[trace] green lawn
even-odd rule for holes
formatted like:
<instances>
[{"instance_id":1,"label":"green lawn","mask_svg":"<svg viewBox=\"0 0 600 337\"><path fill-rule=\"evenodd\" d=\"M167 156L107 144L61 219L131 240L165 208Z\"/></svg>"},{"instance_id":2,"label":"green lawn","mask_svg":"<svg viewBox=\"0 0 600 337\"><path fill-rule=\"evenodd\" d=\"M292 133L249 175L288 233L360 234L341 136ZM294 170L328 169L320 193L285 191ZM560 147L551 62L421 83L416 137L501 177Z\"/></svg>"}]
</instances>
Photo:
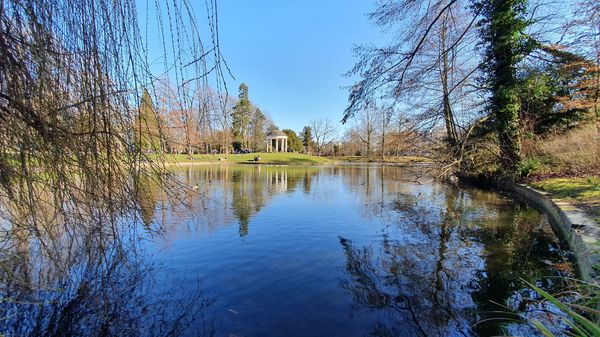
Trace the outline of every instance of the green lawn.
<instances>
[{"instance_id":1,"label":"green lawn","mask_svg":"<svg viewBox=\"0 0 600 337\"><path fill-rule=\"evenodd\" d=\"M326 158L295 153L251 153L247 154L232 154L226 155L222 154L216 155L208 155L204 154L194 155L190 159L187 154L167 155L164 158L165 162L187 163L194 162L205 162L238 163L255 163L254 158L258 156L262 157L259 163L270 164L306 165L330 164L334 162Z\"/></svg>"},{"instance_id":2,"label":"green lawn","mask_svg":"<svg viewBox=\"0 0 600 337\"><path fill-rule=\"evenodd\" d=\"M572 202L586 210L596 221L600 223L600 177L587 177L583 178L551 178L532 183L532 186L550 193L553 198L557 198Z\"/></svg>"},{"instance_id":3,"label":"green lawn","mask_svg":"<svg viewBox=\"0 0 600 337\"><path fill-rule=\"evenodd\" d=\"M432 160L428 158L415 156L405 156L395 157L389 156L385 158L385 161L382 161L380 156L373 156L370 158L359 156L344 156L340 157L334 157L339 161L351 163L374 162L395 163L408 164L412 163L431 162Z\"/></svg>"}]
</instances>

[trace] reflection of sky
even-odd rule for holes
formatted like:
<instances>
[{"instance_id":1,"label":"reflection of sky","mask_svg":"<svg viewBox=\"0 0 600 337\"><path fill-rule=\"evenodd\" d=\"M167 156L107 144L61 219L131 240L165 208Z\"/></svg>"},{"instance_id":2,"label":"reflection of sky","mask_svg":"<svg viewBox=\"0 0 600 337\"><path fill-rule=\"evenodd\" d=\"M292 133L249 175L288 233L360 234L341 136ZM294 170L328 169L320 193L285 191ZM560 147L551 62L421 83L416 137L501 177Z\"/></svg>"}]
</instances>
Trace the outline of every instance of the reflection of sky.
<instances>
[{"instance_id":1,"label":"reflection of sky","mask_svg":"<svg viewBox=\"0 0 600 337\"><path fill-rule=\"evenodd\" d=\"M85 255L85 245L74 246L72 253L79 257L77 263L62 276L52 275L53 270L35 269L41 277L52 276L55 283L71 273L68 291L60 294L57 306L70 301L94 315L101 305L114 302L113 311L127 310L122 316L138 324L154 324L159 319L156 315L131 309L138 303L157 311L164 317L180 317L193 329L204 329L207 322L214 325L218 335L275 336L299 335L306 336L338 335L353 336L385 332L394 335L486 335L502 333L494 321L475 328L473 324L486 317L486 312L499 309L491 301L517 308L524 300L518 277L536 277L544 288L557 287L544 276L558 275L540 260L561 261L555 246L555 237L541 227L539 214L495 194L476 190L460 190L434 183L418 184L404 169L388 167L357 167L293 168L243 165L239 166L206 166L177 170L173 173L187 186L198 186L197 190L184 193L178 203L169 203L159 189L146 188L141 213L154 215L154 221L124 232L121 243L112 245L106 255ZM82 299L92 296L103 297L103 303L81 301L77 296L83 287L91 290ZM163 236L148 237L146 225L162 229ZM104 256L109 257L99 269L90 268ZM509 325L510 332L529 332L516 325ZM189 304L196 303L193 315L186 312ZM40 254L30 259L40 264ZM66 259L65 255L55 255L58 260ZM68 241L58 240L56 248ZM203 318L190 322L196 315ZM136 241L140 234L144 240Z\"/></svg>"},{"instance_id":2,"label":"reflection of sky","mask_svg":"<svg viewBox=\"0 0 600 337\"><path fill-rule=\"evenodd\" d=\"M457 191L443 185L415 183L401 177L395 168L324 168L317 171L290 171L283 175L280 168L235 171L236 167L228 167L229 173L204 185L204 178L194 177L185 183L202 186L204 209L195 216L196 229L188 231L190 219L183 223L169 225L177 234L166 234L171 243L157 258L168 264L167 273L185 274L184 279L200 278L209 295L217 299L215 306L216 314L226 322L221 328L224 332L254 335L278 335L275 330L296 331L304 335L323 335L307 328L315 325L333 334L361 335L377 327L378 331L397 324L411 326L413 320L395 304L375 309L360 299L374 296L348 268L348 258L340 242L342 236L358 254L365 249L369 252L359 263L369 270L379 296L396 298L407 296L424 325L423 330L432 335L457 335L474 333L471 327L480 318L481 297L474 298L473 293L480 291L479 279L486 276L487 243L478 238L481 228L489 228L515 217L511 204L502 197L482 191ZM240 235L241 220L236 215L237 199L250 204L243 207L251 210L247 231ZM272 185L283 176L289 181ZM358 297L356 291L366 293Z\"/></svg>"}]
</instances>

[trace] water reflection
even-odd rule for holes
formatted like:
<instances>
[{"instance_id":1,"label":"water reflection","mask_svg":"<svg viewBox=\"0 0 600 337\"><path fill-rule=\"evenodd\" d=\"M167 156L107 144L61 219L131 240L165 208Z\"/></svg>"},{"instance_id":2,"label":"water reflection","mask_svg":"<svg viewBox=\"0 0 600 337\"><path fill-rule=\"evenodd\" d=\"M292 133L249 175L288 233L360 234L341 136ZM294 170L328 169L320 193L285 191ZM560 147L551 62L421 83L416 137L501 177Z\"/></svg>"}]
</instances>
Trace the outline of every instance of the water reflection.
<instances>
[{"instance_id":1,"label":"water reflection","mask_svg":"<svg viewBox=\"0 0 600 337\"><path fill-rule=\"evenodd\" d=\"M472 190L459 190L447 187L424 188L414 185L412 192L406 192L406 183L395 190L390 183L374 185L366 171L363 177L357 177L364 187L365 214L374 214L387 223L380 238L360 246L341 236L340 242L346 257L346 271L351 277L340 282L340 286L352 294L357 311L378 311L386 318L373 320L370 334L376 336L480 336L502 335L510 331L516 335L535 335L536 331L524 324L518 324L519 313L534 309L530 299L537 296L530 290L527 296L518 296L525 288L518 278L524 278L546 289L557 291L563 285L550 277L563 274L559 271L549 271L543 261L548 258L559 261L565 259L549 226L535 211L505 202L496 195ZM379 181L386 180L385 167L379 170Z\"/></svg>"},{"instance_id":2,"label":"water reflection","mask_svg":"<svg viewBox=\"0 0 600 337\"><path fill-rule=\"evenodd\" d=\"M310 194L311 180L320 172L320 168L310 167L297 167L246 165L233 167L229 166L208 166L200 168L191 166L175 169L173 174L187 187L198 186L198 190L194 192L185 192L187 200L185 204L173 204L164 192L150 183L146 184L143 189L147 195L142 203L147 209L142 208L142 215L145 221L145 214L153 214L155 209L162 210L162 214L154 219L153 229L158 226L164 231L166 236L176 236L180 234L188 236L195 232L211 232L220 226L227 226L237 221L239 237L245 237L250 233L249 225L252 217L259 213L277 194L294 193L300 184L305 193ZM185 233L177 232L181 229L181 222L194 229Z\"/></svg>"},{"instance_id":3,"label":"water reflection","mask_svg":"<svg viewBox=\"0 0 600 337\"><path fill-rule=\"evenodd\" d=\"M18 278L18 284L6 282L3 292L1 311L2 317L2 333L8 336L176 336L187 333L190 326L199 326L199 335L210 335L212 328L210 318L205 316L204 310L212 303L199 290L194 294L188 292L188 298L179 298L177 287L163 287L147 275L152 270L123 251L114 250L100 259L89 256L90 259L70 268L68 278L60 279L43 271L36 274L37 282ZM27 283L27 290L20 286ZM17 279L14 273L10 278Z\"/></svg>"},{"instance_id":4,"label":"water reflection","mask_svg":"<svg viewBox=\"0 0 600 337\"><path fill-rule=\"evenodd\" d=\"M24 215L22 221L1 221L2 229L0 256L0 336L176 336L189 334L191 328L195 335L212 335L214 331L214 319L207 310L214 301L204 296L200 280L194 285L184 285L174 278L159 277L156 272L160 268L142 248L139 239L149 233L137 233L136 219L141 218L146 223L152 222L154 217L154 205L149 204L150 189L141 188L140 195L135 197L139 202L139 214L130 214L119 218L119 214L105 214L116 218L114 223L103 222L105 216L98 216L98 222L82 223L71 227L66 214L46 193L40 195L35 223L28 227L30 214ZM19 214L19 206L5 200L2 204L3 214ZM100 208L79 211L100 212ZM185 286L186 291L183 297L181 289Z\"/></svg>"},{"instance_id":5,"label":"water reflection","mask_svg":"<svg viewBox=\"0 0 600 337\"><path fill-rule=\"evenodd\" d=\"M553 278L569 272L550 267L565 261L557 241L541 214L493 193L415 181L419 170L384 166L285 167L281 166L229 165L174 168L171 176L182 183L165 188L159 179L139 179L134 197L137 212L111 214L119 225L114 227L64 227L65 218L51 209L38 210L48 221L41 234L18 226L8 227L3 233L0 266L0 335L188 336L207 335L230 336L332 336L445 336L534 335L534 331L519 319L545 311L528 299L536 295L518 280L523 278L553 292L563 286Z\"/></svg>"}]
</instances>

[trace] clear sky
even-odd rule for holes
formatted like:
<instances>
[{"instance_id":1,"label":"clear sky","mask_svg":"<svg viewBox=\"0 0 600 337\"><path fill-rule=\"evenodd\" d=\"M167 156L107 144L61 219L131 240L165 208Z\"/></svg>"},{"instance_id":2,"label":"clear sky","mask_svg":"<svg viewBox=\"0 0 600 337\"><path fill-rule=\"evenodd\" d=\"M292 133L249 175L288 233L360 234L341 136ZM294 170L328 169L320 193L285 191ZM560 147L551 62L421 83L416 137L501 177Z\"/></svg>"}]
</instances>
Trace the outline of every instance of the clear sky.
<instances>
[{"instance_id":1,"label":"clear sky","mask_svg":"<svg viewBox=\"0 0 600 337\"><path fill-rule=\"evenodd\" d=\"M239 84L244 81L249 87L250 99L273 118L274 122L281 128L289 128L298 131L312 119L327 116L337 123L341 118L347 101L348 91L344 87L352 84L352 80L343 76L355 63L352 50L354 44L377 42L380 37L379 30L371 25L365 14L373 8L373 0L304 0L298 1L284 0L219 0L218 4L220 41L223 54L236 79L227 81L230 94L236 96Z\"/></svg>"}]
</instances>

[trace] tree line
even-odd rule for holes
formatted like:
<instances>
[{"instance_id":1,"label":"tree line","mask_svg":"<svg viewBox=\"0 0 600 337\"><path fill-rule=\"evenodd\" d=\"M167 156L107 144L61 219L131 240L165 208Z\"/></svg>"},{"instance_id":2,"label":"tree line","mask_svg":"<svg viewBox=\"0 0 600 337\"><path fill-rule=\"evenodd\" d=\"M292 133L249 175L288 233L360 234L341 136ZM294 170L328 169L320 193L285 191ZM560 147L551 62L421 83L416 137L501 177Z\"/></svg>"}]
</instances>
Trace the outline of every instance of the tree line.
<instances>
[{"instance_id":1,"label":"tree line","mask_svg":"<svg viewBox=\"0 0 600 337\"><path fill-rule=\"evenodd\" d=\"M252 152L266 152L266 138L269 133L279 128L268 114L264 113L250 100L249 87L244 83L240 84L237 98L218 92L208 85L178 92L167 80L161 80L149 89L144 89L140 101L140 106L136 116L135 129L135 144L138 151L145 153L196 154L227 154L245 151ZM288 151L292 152L321 155L333 153L331 149L337 134L335 124L329 119L314 119L299 132L289 129L280 130L288 136Z\"/></svg>"},{"instance_id":2,"label":"tree line","mask_svg":"<svg viewBox=\"0 0 600 337\"><path fill-rule=\"evenodd\" d=\"M600 119L600 7L597 1L583 0L567 3L550 0L529 1L525 0L438 0L430 2L395 0L377 2L376 7L368 16L374 24L394 36L386 46L363 45L356 47L357 63L349 73L360 78L351 88L348 106L341 120L351 126L346 138L359 145L358 152L371 157L375 149L382 158L408 144L425 145L443 157L450 169L470 174L502 173L513 177L520 174L526 152L521 143L528 139L541 139L550 134L560 134L585 123L597 123Z\"/></svg>"}]
</instances>

